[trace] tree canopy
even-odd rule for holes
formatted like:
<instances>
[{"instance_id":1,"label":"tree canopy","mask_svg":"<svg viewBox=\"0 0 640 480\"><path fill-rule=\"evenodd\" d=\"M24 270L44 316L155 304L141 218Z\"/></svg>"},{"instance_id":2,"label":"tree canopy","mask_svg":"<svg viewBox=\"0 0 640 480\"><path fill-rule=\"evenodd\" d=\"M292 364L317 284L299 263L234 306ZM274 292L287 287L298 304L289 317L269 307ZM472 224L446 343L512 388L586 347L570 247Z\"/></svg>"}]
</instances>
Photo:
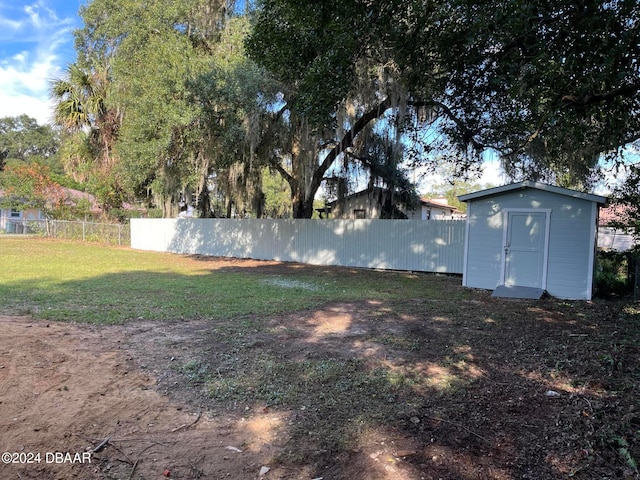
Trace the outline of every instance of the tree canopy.
<instances>
[{"instance_id":1,"label":"tree canopy","mask_svg":"<svg viewBox=\"0 0 640 480\"><path fill-rule=\"evenodd\" d=\"M514 178L523 177L576 185L588 183L600 154L612 155L640 137L639 101L640 7L636 1L622 0L613 2L556 0L542 3L523 0L498 2L456 0L439 2L399 1L292 2L285 0L264 0L249 43L252 58L297 87L299 108L323 123L335 118L335 107L355 95L368 91L373 98L388 99L390 106L425 108L438 117L438 128L461 162L481 159L481 152L492 148L500 154L508 173Z\"/></svg>"},{"instance_id":2,"label":"tree canopy","mask_svg":"<svg viewBox=\"0 0 640 480\"><path fill-rule=\"evenodd\" d=\"M628 144L640 138L640 63L640 5L635 1L624 0L608 2L590 0L574 1L529 2L520 0L499 2L461 2L447 19L444 56L452 74L446 93L445 101L458 120L463 121L472 134L473 142L496 149L502 157L507 171L512 177L548 180L573 185L587 184L600 155L616 156Z\"/></svg>"},{"instance_id":3,"label":"tree canopy","mask_svg":"<svg viewBox=\"0 0 640 480\"><path fill-rule=\"evenodd\" d=\"M59 145L58 134L48 125L39 125L36 120L26 115L15 117L0 118L0 171L7 162L24 162L37 161L46 162L52 159L57 152Z\"/></svg>"},{"instance_id":4,"label":"tree canopy","mask_svg":"<svg viewBox=\"0 0 640 480\"><path fill-rule=\"evenodd\" d=\"M528 0L471 1L467 0L330 0L245 2L245 11L237 12L234 3L220 0L151 0L143 5L133 0L95 0L80 8L84 26L76 32L78 61L52 90L57 101L56 121L69 132L62 149L69 171L103 171L101 186L162 206L165 215L175 215L181 203L195 201L202 215L213 215L211 197L224 198L224 214L251 212L257 216L278 210L266 205L264 168L280 175L287 187L294 217L311 217L314 199L323 184L330 190L354 175L365 176L365 184L387 187L405 201L415 193L407 175L407 165L437 167L442 160L454 165L458 175L479 167L487 150L497 153L513 180L530 179L585 189L596 179L602 158L617 160L623 148L640 138L639 98L640 80L640 7L637 1L553 0L538 3Z\"/></svg>"},{"instance_id":5,"label":"tree canopy","mask_svg":"<svg viewBox=\"0 0 640 480\"><path fill-rule=\"evenodd\" d=\"M61 219L72 218L87 212L89 206L84 202L71 199L64 187L56 181L48 166L38 162L13 164L7 166L0 174L0 186L2 193L0 200L0 207L22 210L30 208L41 210L45 216Z\"/></svg>"}]
</instances>

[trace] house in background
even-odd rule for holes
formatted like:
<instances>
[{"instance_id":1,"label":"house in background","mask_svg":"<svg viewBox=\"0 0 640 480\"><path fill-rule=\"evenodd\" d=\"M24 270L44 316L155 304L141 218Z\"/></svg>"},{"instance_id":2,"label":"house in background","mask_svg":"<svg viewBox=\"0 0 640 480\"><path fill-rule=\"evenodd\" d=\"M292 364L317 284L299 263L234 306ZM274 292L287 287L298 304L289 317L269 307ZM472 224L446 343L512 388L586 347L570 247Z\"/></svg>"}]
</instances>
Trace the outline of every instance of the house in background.
<instances>
[{"instance_id":1,"label":"house in background","mask_svg":"<svg viewBox=\"0 0 640 480\"><path fill-rule=\"evenodd\" d=\"M355 193L345 197L342 201L338 200L328 203L326 208L321 210L321 215L328 214L335 219L382 219L383 206L388 199L390 192L386 189L378 187L373 187ZM464 218L465 214L456 208L447 204L447 199L429 199L421 196L416 210L411 210L402 205L394 206L396 218L406 218L414 220L435 220Z\"/></svg>"},{"instance_id":2,"label":"house in background","mask_svg":"<svg viewBox=\"0 0 640 480\"><path fill-rule=\"evenodd\" d=\"M437 220L462 219L466 218L466 214L460 210L453 206L449 205L446 198L440 198L430 199L426 197L420 197L419 208L412 211L405 212L409 219L432 220Z\"/></svg>"},{"instance_id":3,"label":"house in background","mask_svg":"<svg viewBox=\"0 0 640 480\"><path fill-rule=\"evenodd\" d=\"M16 233L25 231L23 226L29 222L38 221L43 221L47 218L40 209L34 208L26 208L22 209L13 207L15 208L0 208L0 231L4 231L7 233ZM82 202L86 202L89 207L89 214L93 217L98 217L103 214L103 209L99 206L94 196L88 193L68 188L64 188L68 203L76 205ZM0 189L0 200L4 197L4 192Z\"/></svg>"},{"instance_id":4,"label":"house in background","mask_svg":"<svg viewBox=\"0 0 640 480\"><path fill-rule=\"evenodd\" d=\"M613 225L617 222L624 222L626 210L625 206L621 205L611 205L600 209L598 235L598 247L604 250L610 250L622 252L632 249L636 244L636 240L633 235L623 229L618 228Z\"/></svg>"},{"instance_id":5,"label":"house in background","mask_svg":"<svg viewBox=\"0 0 640 480\"><path fill-rule=\"evenodd\" d=\"M590 300L592 296L598 213L599 207L605 205L607 201L605 197L529 181L518 183L462 195L457 197L468 204L463 271L463 286L491 289L496 296L511 296L521 298L535 298L545 291L558 298Z\"/></svg>"},{"instance_id":6,"label":"house in background","mask_svg":"<svg viewBox=\"0 0 640 480\"><path fill-rule=\"evenodd\" d=\"M23 223L28 221L43 220L45 219L44 215L39 209L31 208L21 210L14 208L0 208L0 230L9 233L13 233L14 229L14 225ZM0 190L0 197L2 196L2 192Z\"/></svg>"}]
</instances>

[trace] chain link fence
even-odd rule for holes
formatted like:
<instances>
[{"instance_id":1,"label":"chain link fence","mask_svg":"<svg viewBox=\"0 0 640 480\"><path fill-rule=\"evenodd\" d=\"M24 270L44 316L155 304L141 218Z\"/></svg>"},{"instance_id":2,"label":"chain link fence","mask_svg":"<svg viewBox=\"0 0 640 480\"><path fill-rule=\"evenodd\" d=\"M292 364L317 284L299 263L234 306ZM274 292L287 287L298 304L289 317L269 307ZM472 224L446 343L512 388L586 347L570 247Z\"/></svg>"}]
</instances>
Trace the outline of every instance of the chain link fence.
<instances>
[{"instance_id":1,"label":"chain link fence","mask_svg":"<svg viewBox=\"0 0 640 480\"><path fill-rule=\"evenodd\" d=\"M93 222L79 221L47 220L23 220L17 221L13 221L8 221L5 228L7 233L12 234L22 234L39 235L51 237L101 243L112 245L130 246L130 224L110 224Z\"/></svg>"}]
</instances>

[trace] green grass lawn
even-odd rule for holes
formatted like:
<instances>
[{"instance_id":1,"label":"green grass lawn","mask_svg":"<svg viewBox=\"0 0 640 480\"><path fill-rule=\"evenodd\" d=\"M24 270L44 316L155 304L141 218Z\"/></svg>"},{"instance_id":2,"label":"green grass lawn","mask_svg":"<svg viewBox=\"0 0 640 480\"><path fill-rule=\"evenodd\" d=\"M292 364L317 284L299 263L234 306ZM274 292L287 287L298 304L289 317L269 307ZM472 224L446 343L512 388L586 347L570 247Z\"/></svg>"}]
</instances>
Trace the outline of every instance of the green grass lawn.
<instances>
[{"instance_id":1,"label":"green grass lawn","mask_svg":"<svg viewBox=\"0 0 640 480\"><path fill-rule=\"evenodd\" d=\"M168 320L186 318L207 318L218 319L244 315L269 314L307 309L327 302L374 299L392 301L414 296L429 297L434 276L403 273L344 269L315 269L312 275L293 265L280 269L278 274L259 268L243 268L241 262L234 268L220 269L207 259L102 246L91 244L34 238L0 237L0 312L4 314L26 314L48 320L114 324L135 320Z\"/></svg>"},{"instance_id":2,"label":"green grass lawn","mask_svg":"<svg viewBox=\"0 0 640 480\"><path fill-rule=\"evenodd\" d=\"M352 458L374 455L380 447L373 439L395 436L416 452L404 465L419 478L533 478L522 474L535 470L537 479L565 478L566 471L584 479L637 478L640 454L640 415L637 408L640 380L640 307L634 300L575 302L546 297L538 301L493 299L487 291L463 288L459 277L330 267L320 267L227 260L149 252L68 241L0 236L0 315L23 314L46 320L128 325L104 328L135 331L138 319L158 323L145 338L132 335L127 350L171 378L162 385L184 398L192 397L220 416L265 407L293 416L284 433L290 440L274 461L293 470L312 463L314 479L337 465L345 472L359 471ZM433 446L447 453L450 472L433 460ZM170 330L180 338L179 346L163 336L162 329ZM560 391L559 398L547 399L547 390ZM493 477L494 470L508 472L509 476ZM550 452L562 459L554 464Z\"/></svg>"}]
</instances>

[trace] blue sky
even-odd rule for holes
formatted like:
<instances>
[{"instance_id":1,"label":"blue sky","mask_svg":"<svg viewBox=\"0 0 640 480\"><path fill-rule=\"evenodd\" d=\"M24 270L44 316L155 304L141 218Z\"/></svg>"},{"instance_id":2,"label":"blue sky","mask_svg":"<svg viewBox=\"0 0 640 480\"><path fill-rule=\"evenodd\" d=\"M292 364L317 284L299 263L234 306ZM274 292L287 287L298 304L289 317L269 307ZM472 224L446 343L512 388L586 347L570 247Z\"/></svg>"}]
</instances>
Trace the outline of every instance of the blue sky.
<instances>
[{"instance_id":1,"label":"blue sky","mask_svg":"<svg viewBox=\"0 0 640 480\"><path fill-rule=\"evenodd\" d=\"M73 30L80 27L82 23L77 13L84 0L0 0L0 118L25 114L37 119L40 124L49 122L52 115L51 104L49 98L49 84L51 80L60 77L68 64L75 61Z\"/></svg>"}]
</instances>

